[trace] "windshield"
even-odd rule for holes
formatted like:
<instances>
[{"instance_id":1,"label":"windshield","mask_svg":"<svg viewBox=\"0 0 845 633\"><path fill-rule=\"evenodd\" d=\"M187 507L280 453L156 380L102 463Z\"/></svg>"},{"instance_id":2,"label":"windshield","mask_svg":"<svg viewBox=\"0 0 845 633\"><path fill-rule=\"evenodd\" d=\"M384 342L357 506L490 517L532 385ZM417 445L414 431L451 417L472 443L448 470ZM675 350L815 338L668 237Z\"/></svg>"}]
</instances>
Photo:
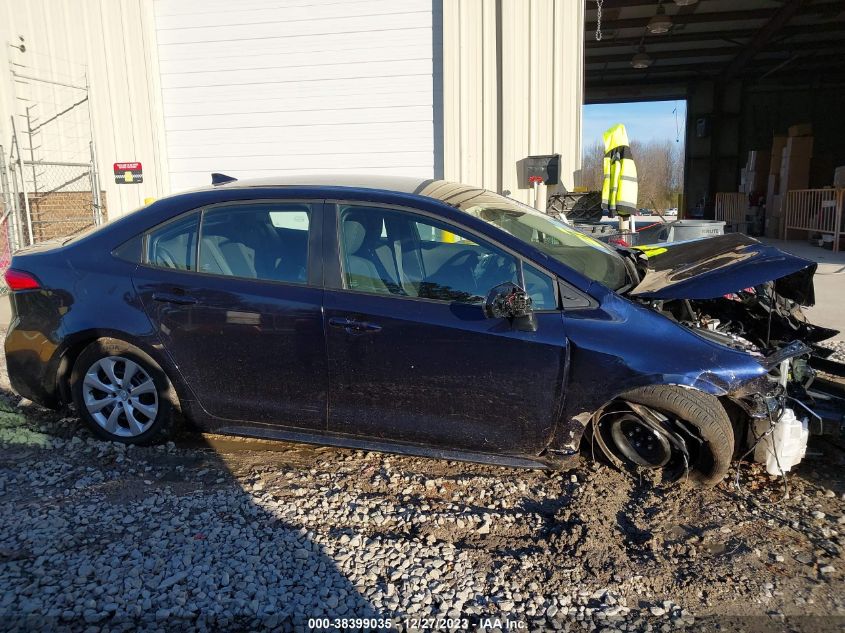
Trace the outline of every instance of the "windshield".
<instances>
[{"instance_id":1,"label":"windshield","mask_svg":"<svg viewBox=\"0 0 845 633\"><path fill-rule=\"evenodd\" d=\"M460 196L460 200L453 199L449 202L466 213L485 221L530 244L547 255L614 290L618 290L628 283L627 271L623 258L611 247L586 235L564 223L516 201L485 190L473 190L471 195Z\"/></svg>"}]
</instances>

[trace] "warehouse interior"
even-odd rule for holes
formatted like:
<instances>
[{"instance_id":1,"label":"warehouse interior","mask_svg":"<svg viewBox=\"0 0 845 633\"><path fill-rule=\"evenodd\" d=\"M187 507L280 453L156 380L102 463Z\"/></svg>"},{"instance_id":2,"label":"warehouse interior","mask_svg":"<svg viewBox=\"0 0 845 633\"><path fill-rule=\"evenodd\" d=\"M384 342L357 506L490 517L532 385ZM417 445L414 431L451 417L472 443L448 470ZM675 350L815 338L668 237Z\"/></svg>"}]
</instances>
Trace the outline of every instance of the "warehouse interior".
<instances>
[{"instance_id":1,"label":"warehouse interior","mask_svg":"<svg viewBox=\"0 0 845 633\"><path fill-rule=\"evenodd\" d=\"M714 217L718 192L741 192L767 198L769 216L774 211L772 196L788 189L807 189L833 186L836 168L845 164L845 118L837 114L845 111L845 3L839 0L587 0L585 23L585 104L687 99L685 175L685 195L679 211L689 217ZM790 158L797 166L787 175L780 165L787 143L792 150Z\"/></svg>"}]
</instances>

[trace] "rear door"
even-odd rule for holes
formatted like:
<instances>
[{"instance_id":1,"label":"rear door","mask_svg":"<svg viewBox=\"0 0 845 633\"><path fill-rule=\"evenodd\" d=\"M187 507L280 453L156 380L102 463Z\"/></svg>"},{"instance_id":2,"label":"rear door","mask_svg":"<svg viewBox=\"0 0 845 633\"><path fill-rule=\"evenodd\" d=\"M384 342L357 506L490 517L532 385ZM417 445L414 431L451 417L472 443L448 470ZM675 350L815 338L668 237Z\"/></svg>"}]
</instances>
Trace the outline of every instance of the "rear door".
<instances>
[{"instance_id":1,"label":"rear door","mask_svg":"<svg viewBox=\"0 0 845 633\"><path fill-rule=\"evenodd\" d=\"M326 425L327 373L322 315L320 243L323 202L319 201L266 200L217 204L189 213L147 232L143 264L137 268L133 279L147 313L168 353L172 356L206 412L220 418L323 431Z\"/></svg>"},{"instance_id":2,"label":"rear door","mask_svg":"<svg viewBox=\"0 0 845 633\"><path fill-rule=\"evenodd\" d=\"M340 433L474 451L509 453L537 453L545 446L558 419L564 386L566 341L553 278L537 268L524 266L517 256L468 232L412 210L353 203L337 203L337 229L326 232L326 267L329 280L325 298L329 360L330 392L329 431ZM529 285L537 306L537 332L516 331L504 319L488 319L483 316L482 300L490 288L506 280Z\"/></svg>"}]
</instances>

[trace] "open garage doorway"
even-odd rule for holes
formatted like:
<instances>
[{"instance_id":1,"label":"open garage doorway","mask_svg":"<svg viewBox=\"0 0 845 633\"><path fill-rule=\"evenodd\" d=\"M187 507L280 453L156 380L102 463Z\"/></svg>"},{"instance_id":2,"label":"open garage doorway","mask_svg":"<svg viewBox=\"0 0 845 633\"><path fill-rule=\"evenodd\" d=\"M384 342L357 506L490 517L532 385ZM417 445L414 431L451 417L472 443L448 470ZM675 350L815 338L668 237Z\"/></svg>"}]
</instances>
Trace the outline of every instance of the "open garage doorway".
<instances>
[{"instance_id":1,"label":"open garage doorway","mask_svg":"<svg viewBox=\"0 0 845 633\"><path fill-rule=\"evenodd\" d=\"M611 103L585 105L583 113L582 145L583 149L581 186L586 190L600 190L602 181L602 162L605 152L602 135L611 126L621 123L625 125L630 143L632 153L637 166L639 183L638 208L641 215L674 215L681 206L679 200L683 193L684 172L686 104L685 100Z\"/></svg>"},{"instance_id":2,"label":"open garage doorway","mask_svg":"<svg viewBox=\"0 0 845 633\"><path fill-rule=\"evenodd\" d=\"M807 237L821 231L833 239L833 245L845 247L845 231L820 209L806 217L799 215L804 195L790 192L842 188L843 182L836 179L836 169L845 165L845 119L838 114L845 105L845 57L840 53L845 29L845 4L840 0L585 0L584 64L586 104L598 104L687 99L683 215L728 220L742 230L778 238Z\"/></svg>"}]
</instances>

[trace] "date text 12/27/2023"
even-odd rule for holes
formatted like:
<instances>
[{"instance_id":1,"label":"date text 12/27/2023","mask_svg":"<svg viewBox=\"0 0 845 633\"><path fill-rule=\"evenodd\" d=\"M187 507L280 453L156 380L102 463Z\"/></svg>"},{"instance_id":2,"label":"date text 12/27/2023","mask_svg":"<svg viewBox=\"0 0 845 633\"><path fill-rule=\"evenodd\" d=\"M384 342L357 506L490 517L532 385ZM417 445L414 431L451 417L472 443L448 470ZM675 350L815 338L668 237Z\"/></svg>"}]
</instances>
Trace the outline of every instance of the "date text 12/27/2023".
<instances>
[{"instance_id":1,"label":"date text 12/27/2023","mask_svg":"<svg viewBox=\"0 0 845 633\"><path fill-rule=\"evenodd\" d=\"M490 617L482 618L477 622L472 622L467 618L425 617L413 617L395 624L404 625L404 629L412 631L431 630L467 630L474 628L486 630L495 629L506 631L522 630L527 628L526 622L519 620L512 620L508 618ZM387 618L309 618L308 625L310 630L379 629L394 629L394 619Z\"/></svg>"}]
</instances>

